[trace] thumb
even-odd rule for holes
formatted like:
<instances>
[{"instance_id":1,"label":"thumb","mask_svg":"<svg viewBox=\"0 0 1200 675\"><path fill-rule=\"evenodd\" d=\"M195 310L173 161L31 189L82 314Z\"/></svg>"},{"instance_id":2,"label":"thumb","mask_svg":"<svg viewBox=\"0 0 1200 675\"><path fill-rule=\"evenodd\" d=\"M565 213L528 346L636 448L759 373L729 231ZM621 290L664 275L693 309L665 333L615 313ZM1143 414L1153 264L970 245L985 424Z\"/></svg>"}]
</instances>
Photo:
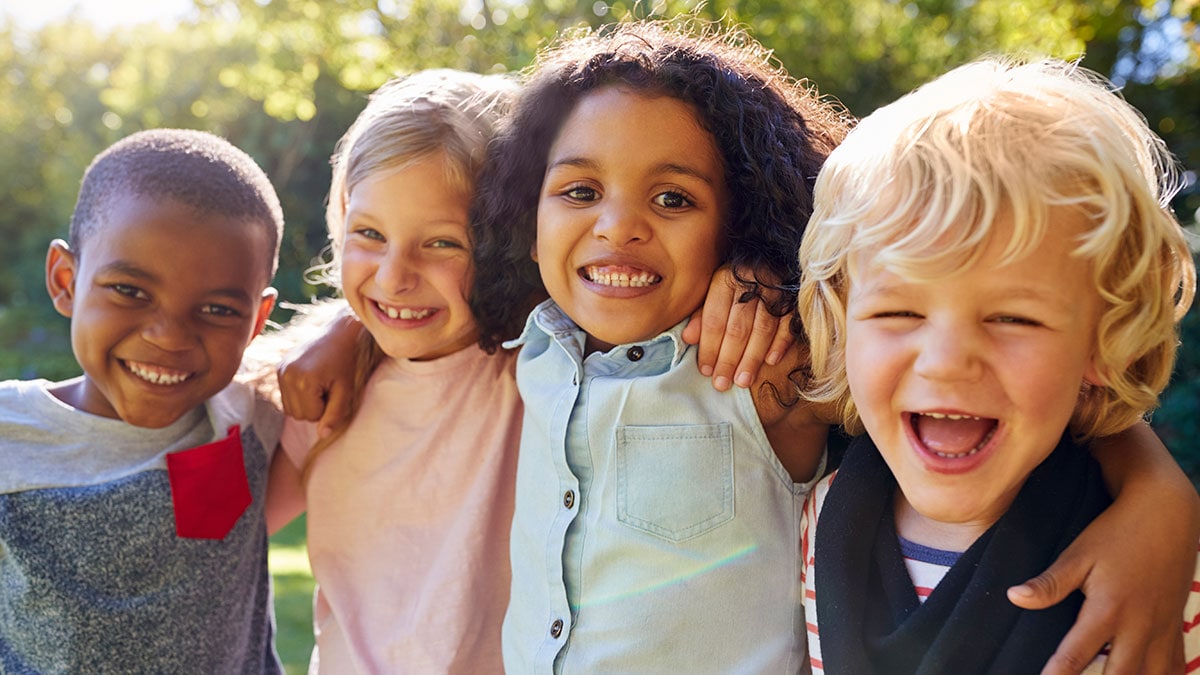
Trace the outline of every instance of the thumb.
<instances>
[{"instance_id":1,"label":"thumb","mask_svg":"<svg viewBox=\"0 0 1200 675\"><path fill-rule=\"evenodd\" d=\"M1044 572L1020 585L1010 587L1007 591L1007 597L1013 604L1024 609L1033 610L1045 609L1062 601L1073 591L1081 587L1087 575L1088 569L1083 562L1068 553L1063 554Z\"/></svg>"},{"instance_id":2,"label":"thumb","mask_svg":"<svg viewBox=\"0 0 1200 675\"><path fill-rule=\"evenodd\" d=\"M330 388L324 411L318 423L318 438L325 438L336 429L348 422L352 414L352 402L351 387L341 383L336 383Z\"/></svg>"}]
</instances>

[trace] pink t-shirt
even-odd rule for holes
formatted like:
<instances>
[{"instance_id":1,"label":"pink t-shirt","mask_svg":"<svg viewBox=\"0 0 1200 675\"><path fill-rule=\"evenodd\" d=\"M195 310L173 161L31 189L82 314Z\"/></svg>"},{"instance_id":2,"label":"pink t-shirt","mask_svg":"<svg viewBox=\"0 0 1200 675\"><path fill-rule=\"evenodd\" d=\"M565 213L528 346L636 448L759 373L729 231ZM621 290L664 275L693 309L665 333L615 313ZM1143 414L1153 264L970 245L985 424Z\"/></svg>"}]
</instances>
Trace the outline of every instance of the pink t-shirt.
<instances>
[{"instance_id":1,"label":"pink t-shirt","mask_svg":"<svg viewBox=\"0 0 1200 675\"><path fill-rule=\"evenodd\" d=\"M361 408L345 434L316 458L306 489L309 558L318 587L314 613L316 643L313 658L321 673L501 672L500 633L510 589L509 537L522 413L514 376L515 353L502 351L492 356L473 346L427 363L387 359L374 373L365 390ZM291 460L300 467L315 438L315 425L288 419L281 444Z\"/></svg>"}]
</instances>

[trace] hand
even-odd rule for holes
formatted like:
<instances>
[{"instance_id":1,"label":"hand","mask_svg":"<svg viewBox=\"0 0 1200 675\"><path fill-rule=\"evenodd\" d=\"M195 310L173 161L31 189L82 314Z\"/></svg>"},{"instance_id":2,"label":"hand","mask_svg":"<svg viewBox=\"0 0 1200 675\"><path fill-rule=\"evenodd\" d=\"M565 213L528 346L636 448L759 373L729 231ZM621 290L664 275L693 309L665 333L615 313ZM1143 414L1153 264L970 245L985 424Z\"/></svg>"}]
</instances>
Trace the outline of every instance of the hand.
<instances>
[{"instance_id":1,"label":"hand","mask_svg":"<svg viewBox=\"0 0 1200 675\"><path fill-rule=\"evenodd\" d=\"M344 315L331 322L323 334L286 355L278 367L279 386L284 412L297 419L318 422L318 438L324 438L336 427L350 417L354 392L355 346L363 327L352 315Z\"/></svg>"},{"instance_id":2,"label":"hand","mask_svg":"<svg viewBox=\"0 0 1200 675\"><path fill-rule=\"evenodd\" d=\"M790 330L788 317L775 317L758 297L751 297L745 302L738 302L745 291L728 267L723 266L714 273L704 305L693 314L682 335L685 342L699 345L697 361L701 374L713 378L713 387L719 391L728 390L732 384L747 388L756 380L761 365L777 365L795 340Z\"/></svg>"},{"instance_id":3,"label":"hand","mask_svg":"<svg viewBox=\"0 0 1200 675\"><path fill-rule=\"evenodd\" d=\"M1189 517L1165 518L1161 509L1156 517L1145 517L1147 502L1137 514L1132 504L1122 510L1116 503L1097 518L1045 572L1025 584L1008 589L1009 600L1024 609L1038 610L1057 603L1078 587L1086 597L1077 620L1043 670L1043 675L1080 674L1105 644L1112 643L1104 671L1105 675L1182 673L1185 669L1181 624L1193 574L1196 552L1194 527Z\"/></svg>"}]
</instances>

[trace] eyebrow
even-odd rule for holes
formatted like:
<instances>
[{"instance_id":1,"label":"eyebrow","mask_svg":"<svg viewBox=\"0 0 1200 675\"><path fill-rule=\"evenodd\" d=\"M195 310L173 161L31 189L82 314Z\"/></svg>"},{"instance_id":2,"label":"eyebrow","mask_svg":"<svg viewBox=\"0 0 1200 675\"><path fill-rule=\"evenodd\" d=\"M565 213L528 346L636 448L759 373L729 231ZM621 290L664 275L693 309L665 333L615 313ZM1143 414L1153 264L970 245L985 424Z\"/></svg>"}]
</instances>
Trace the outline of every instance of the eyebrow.
<instances>
[{"instance_id":1,"label":"eyebrow","mask_svg":"<svg viewBox=\"0 0 1200 675\"><path fill-rule=\"evenodd\" d=\"M686 165L669 162L665 162L652 167L651 175L667 174L686 175L697 179L711 186L715 186L713 179L699 171ZM584 157L566 157L550 164L547 168L547 172L562 166L596 170L600 168L598 163L591 159Z\"/></svg>"},{"instance_id":2,"label":"eyebrow","mask_svg":"<svg viewBox=\"0 0 1200 675\"><path fill-rule=\"evenodd\" d=\"M127 276L148 283L160 283L159 277L130 262L119 260L103 266L97 270L97 274L115 274ZM212 289L206 292L207 297L215 296L233 301L250 304L255 301L244 289L234 287Z\"/></svg>"},{"instance_id":3,"label":"eyebrow","mask_svg":"<svg viewBox=\"0 0 1200 675\"><path fill-rule=\"evenodd\" d=\"M901 278L898 284L894 275L884 279L877 278L868 283L850 283L850 294L860 297L870 297L885 300L904 296L902 292L897 288L912 283ZM1068 307L1071 303L1071 299L1063 298L1052 293L1041 292L1027 286L1017 284L1003 287L993 294L1012 300L1022 300L1046 303L1059 308ZM936 284L945 282L934 281L929 283ZM918 286L923 282L915 282Z\"/></svg>"}]
</instances>

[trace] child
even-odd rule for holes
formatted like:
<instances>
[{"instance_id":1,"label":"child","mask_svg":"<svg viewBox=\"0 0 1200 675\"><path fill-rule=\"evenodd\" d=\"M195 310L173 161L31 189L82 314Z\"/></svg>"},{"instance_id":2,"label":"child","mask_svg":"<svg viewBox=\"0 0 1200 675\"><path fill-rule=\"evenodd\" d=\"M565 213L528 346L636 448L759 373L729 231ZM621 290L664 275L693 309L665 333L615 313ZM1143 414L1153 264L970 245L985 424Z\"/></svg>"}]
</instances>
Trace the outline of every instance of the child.
<instances>
[{"instance_id":1,"label":"child","mask_svg":"<svg viewBox=\"0 0 1200 675\"><path fill-rule=\"evenodd\" d=\"M1038 672L1076 619L1083 599L1079 593L1043 612L1026 612L1009 603L1002 592L1052 561L1110 502L1097 465L1078 443L1137 425L1168 381L1178 338L1175 327L1195 294L1195 269L1181 229L1169 210L1172 159L1140 115L1095 75L1069 63L986 60L957 69L866 118L827 162L816 183L815 210L801 252L800 307L814 359L807 397L838 406L848 429L859 432L837 473L819 484L806 512L806 611L813 671L829 673ZM1190 672L1200 656L1200 633L1190 632L1184 641ZM1200 613L1200 597L1193 583L1184 619L1189 627ZM1152 672L1178 667L1158 653ZM1085 672L1102 672L1105 659L1100 655Z\"/></svg>"},{"instance_id":2,"label":"child","mask_svg":"<svg viewBox=\"0 0 1200 675\"><path fill-rule=\"evenodd\" d=\"M283 221L278 199L266 176L250 157L218 137L198 131L158 130L135 133L100 154L86 171L70 226L69 242L52 242L46 261L47 288L57 311L71 319L71 344L84 375L64 382L10 381L0 384L0 451L6 464L0 484L0 672L166 672L281 673L273 642L274 630L263 507L269 452L278 437L279 416L257 402L246 386L232 382L247 344L263 328L276 296L272 288Z\"/></svg>"},{"instance_id":3,"label":"child","mask_svg":"<svg viewBox=\"0 0 1200 675\"><path fill-rule=\"evenodd\" d=\"M565 41L537 62L506 128L493 144L481 183L475 227L477 274L473 300L485 345L513 335L525 324L516 376L526 406L512 537L513 591L504 629L504 661L508 672L795 671L804 655L795 589L800 511L810 478L817 473L828 426L786 392L791 362L767 368L753 388L718 392L705 384L680 336L684 322L701 303L708 279L721 264L762 271L786 284L798 276L794 257L782 252L798 247L804 214L810 211L810 183L824 158L845 133L844 115L769 65L763 49L743 34L689 33L655 23L635 23ZM524 316L543 284L552 299Z\"/></svg>"},{"instance_id":4,"label":"child","mask_svg":"<svg viewBox=\"0 0 1200 675\"><path fill-rule=\"evenodd\" d=\"M537 62L505 129L492 144L481 182L473 226L477 275L472 299L484 344L493 346L522 330L516 377L525 407L512 538L513 587L503 635L505 668L511 672L794 671L806 660L799 580L800 515L810 479L818 474L827 430L821 415L789 396L789 364L765 370L751 389L715 393L690 366L680 326L701 301L705 278L722 262L760 271L786 285L799 277L794 255L809 208L810 181L846 128L839 111L798 86L767 61L765 50L743 34L691 33L655 23L632 23L566 40ZM548 291L550 298L524 320L524 309ZM1125 608L1150 612L1135 599ZM1155 494L1141 480L1142 497Z\"/></svg>"},{"instance_id":5,"label":"child","mask_svg":"<svg viewBox=\"0 0 1200 675\"><path fill-rule=\"evenodd\" d=\"M521 411L510 352L490 354L478 348L475 323L465 298L473 276L467 210L488 140L516 85L508 78L434 69L381 86L338 144L326 220L334 253L330 283L340 288L367 332L358 349L357 414L335 434L318 441L315 426L288 420L272 474L272 526L286 521L307 506L308 552L318 588L315 606L316 643L311 672L499 672L499 626L508 600L509 570L506 559ZM290 505L285 495L287 485L295 486Z\"/></svg>"}]
</instances>

